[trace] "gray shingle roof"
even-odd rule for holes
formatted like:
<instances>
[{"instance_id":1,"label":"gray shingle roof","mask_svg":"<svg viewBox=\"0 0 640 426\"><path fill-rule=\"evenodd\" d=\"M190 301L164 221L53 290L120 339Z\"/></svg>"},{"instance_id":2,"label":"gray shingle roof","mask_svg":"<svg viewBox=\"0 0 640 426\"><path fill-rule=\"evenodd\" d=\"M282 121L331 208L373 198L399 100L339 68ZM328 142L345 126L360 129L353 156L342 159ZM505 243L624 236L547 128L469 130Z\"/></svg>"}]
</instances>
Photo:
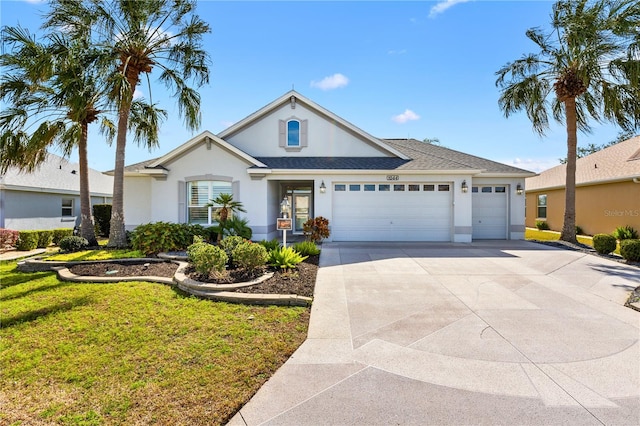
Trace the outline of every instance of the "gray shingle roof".
<instances>
[{"instance_id":1,"label":"gray shingle roof","mask_svg":"<svg viewBox=\"0 0 640 426\"><path fill-rule=\"evenodd\" d=\"M80 179L78 163L72 163L65 159L55 154L49 153L46 160L37 170L32 173L24 173L14 168L8 170L6 174L2 176L1 183L9 187L16 187L39 188L44 192L67 191L79 192ZM90 193L111 196L113 189L113 178L93 169L89 169L89 185Z\"/></svg>"},{"instance_id":2,"label":"gray shingle roof","mask_svg":"<svg viewBox=\"0 0 640 426\"><path fill-rule=\"evenodd\" d=\"M392 146L414 160L412 160L399 169L410 170L453 170L480 169L487 173L528 173L533 175L532 172L483 158L464 153L436 145L422 142L415 139L383 139L384 142Z\"/></svg>"},{"instance_id":3,"label":"gray shingle roof","mask_svg":"<svg viewBox=\"0 0 640 426\"><path fill-rule=\"evenodd\" d=\"M274 169L313 169L336 170L395 170L409 161L394 157L256 157L257 160Z\"/></svg>"}]
</instances>

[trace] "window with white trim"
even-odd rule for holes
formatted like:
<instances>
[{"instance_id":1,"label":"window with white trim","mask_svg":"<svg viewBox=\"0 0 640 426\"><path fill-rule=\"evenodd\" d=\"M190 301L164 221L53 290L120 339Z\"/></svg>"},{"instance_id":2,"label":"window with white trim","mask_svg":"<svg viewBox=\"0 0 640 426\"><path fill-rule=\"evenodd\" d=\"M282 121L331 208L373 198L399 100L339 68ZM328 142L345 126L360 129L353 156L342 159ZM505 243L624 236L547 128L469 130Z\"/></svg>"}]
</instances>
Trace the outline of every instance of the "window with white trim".
<instances>
[{"instance_id":1,"label":"window with white trim","mask_svg":"<svg viewBox=\"0 0 640 426\"><path fill-rule=\"evenodd\" d=\"M206 206L221 194L233 194L232 183L225 181L190 181L187 187L188 206L187 211L187 219L188 223L206 225L212 225L215 221L215 212L221 206Z\"/></svg>"},{"instance_id":2,"label":"window with white trim","mask_svg":"<svg viewBox=\"0 0 640 426\"><path fill-rule=\"evenodd\" d=\"M65 217L74 216L74 201L72 198L66 199L63 198L61 202L61 216Z\"/></svg>"}]
</instances>

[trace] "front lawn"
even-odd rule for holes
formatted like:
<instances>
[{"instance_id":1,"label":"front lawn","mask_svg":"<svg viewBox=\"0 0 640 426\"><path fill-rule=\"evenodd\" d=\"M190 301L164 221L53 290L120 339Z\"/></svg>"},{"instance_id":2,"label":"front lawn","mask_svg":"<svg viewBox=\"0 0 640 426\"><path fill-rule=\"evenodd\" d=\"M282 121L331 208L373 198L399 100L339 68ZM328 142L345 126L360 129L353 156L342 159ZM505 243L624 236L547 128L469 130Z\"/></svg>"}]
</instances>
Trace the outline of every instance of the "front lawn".
<instances>
[{"instance_id":1,"label":"front lawn","mask_svg":"<svg viewBox=\"0 0 640 426\"><path fill-rule=\"evenodd\" d=\"M526 228L525 235L525 240L550 241L555 241L559 240L560 236L560 232L545 230L540 230L532 228ZM578 235L577 239L579 243L587 245L593 248L593 238L586 236ZM620 254L620 245L618 241L616 250L613 252L616 254Z\"/></svg>"},{"instance_id":2,"label":"front lawn","mask_svg":"<svg viewBox=\"0 0 640 426\"><path fill-rule=\"evenodd\" d=\"M245 306L202 300L182 294L169 286L139 282L108 284L80 284L59 281L53 273L20 273L15 270L16 262L2 262L0 266L2 285L0 292L0 313L2 321L0 332L0 424L68 424L72 425L135 424L207 425L225 423L257 390L306 338L309 308Z\"/></svg>"}]
</instances>

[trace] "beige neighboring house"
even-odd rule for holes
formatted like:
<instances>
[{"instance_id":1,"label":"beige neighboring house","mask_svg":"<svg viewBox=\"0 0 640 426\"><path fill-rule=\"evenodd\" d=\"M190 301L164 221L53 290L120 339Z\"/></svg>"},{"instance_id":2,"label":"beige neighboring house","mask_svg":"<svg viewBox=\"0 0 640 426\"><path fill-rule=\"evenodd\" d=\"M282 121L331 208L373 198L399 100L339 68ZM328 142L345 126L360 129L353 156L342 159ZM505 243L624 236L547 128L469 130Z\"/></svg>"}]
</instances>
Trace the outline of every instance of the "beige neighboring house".
<instances>
[{"instance_id":1,"label":"beige neighboring house","mask_svg":"<svg viewBox=\"0 0 640 426\"><path fill-rule=\"evenodd\" d=\"M5 175L0 176L0 228L15 230L44 230L60 228L73 228L80 223L80 197L79 193L80 185L79 164L70 162L62 157L49 153L45 162L33 173L24 173L14 168L9 169ZM113 186L113 177L104 174L97 170L89 169L89 186L92 204L111 203Z\"/></svg>"},{"instance_id":2,"label":"beige neighboring house","mask_svg":"<svg viewBox=\"0 0 640 426\"><path fill-rule=\"evenodd\" d=\"M640 232L640 135L577 160L576 173L576 224L587 234L610 233L620 226L631 226ZM564 218L566 165L560 165L526 179L526 227L535 227L536 220L545 220L551 229L561 231Z\"/></svg>"}]
</instances>

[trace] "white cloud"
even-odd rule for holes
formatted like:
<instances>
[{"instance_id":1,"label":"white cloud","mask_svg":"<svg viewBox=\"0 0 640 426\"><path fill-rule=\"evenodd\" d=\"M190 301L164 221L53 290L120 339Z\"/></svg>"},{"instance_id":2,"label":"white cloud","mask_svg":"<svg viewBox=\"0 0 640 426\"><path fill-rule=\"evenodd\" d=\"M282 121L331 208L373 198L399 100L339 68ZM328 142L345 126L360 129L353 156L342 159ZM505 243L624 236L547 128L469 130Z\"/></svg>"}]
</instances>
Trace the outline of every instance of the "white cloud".
<instances>
[{"instance_id":1,"label":"white cloud","mask_svg":"<svg viewBox=\"0 0 640 426\"><path fill-rule=\"evenodd\" d=\"M311 81L310 86L316 88L318 88L324 91L331 90L347 86L349 82L348 78L342 74L337 73L333 75L326 77L319 81Z\"/></svg>"},{"instance_id":2,"label":"white cloud","mask_svg":"<svg viewBox=\"0 0 640 426\"><path fill-rule=\"evenodd\" d=\"M406 109L402 114L396 115L392 117L392 120L397 123L400 124L407 123L405 122L419 120L420 118L421 117L414 112L408 109Z\"/></svg>"},{"instance_id":3,"label":"white cloud","mask_svg":"<svg viewBox=\"0 0 640 426\"><path fill-rule=\"evenodd\" d=\"M538 173L560 165L558 158L528 158L524 159L518 158L503 161L497 160L502 163L523 169Z\"/></svg>"},{"instance_id":4,"label":"white cloud","mask_svg":"<svg viewBox=\"0 0 640 426\"><path fill-rule=\"evenodd\" d=\"M466 3L472 0L442 0L430 9L429 17L432 18L439 14L444 13L448 9L459 3Z\"/></svg>"},{"instance_id":5,"label":"white cloud","mask_svg":"<svg viewBox=\"0 0 640 426\"><path fill-rule=\"evenodd\" d=\"M134 91L133 95L133 99L143 98L144 97L144 93L140 90L137 87Z\"/></svg>"},{"instance_id":6,"label":"white cloud","mask_svg":"<svg viewBox=\"0 0 640 426\"><path fill-rule=\"evenodd\" d=\"M402 55L407 53L407 51L406 49L403 49L399 50L389 50L387 53L390 55Z\"/></svg>"}]
</instances>

